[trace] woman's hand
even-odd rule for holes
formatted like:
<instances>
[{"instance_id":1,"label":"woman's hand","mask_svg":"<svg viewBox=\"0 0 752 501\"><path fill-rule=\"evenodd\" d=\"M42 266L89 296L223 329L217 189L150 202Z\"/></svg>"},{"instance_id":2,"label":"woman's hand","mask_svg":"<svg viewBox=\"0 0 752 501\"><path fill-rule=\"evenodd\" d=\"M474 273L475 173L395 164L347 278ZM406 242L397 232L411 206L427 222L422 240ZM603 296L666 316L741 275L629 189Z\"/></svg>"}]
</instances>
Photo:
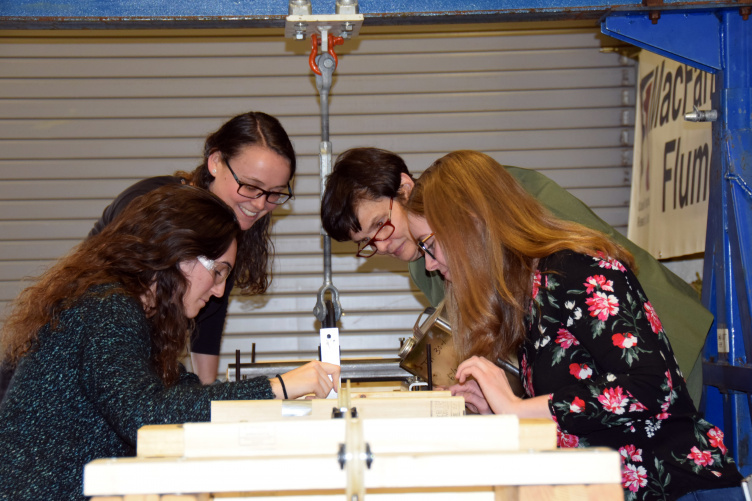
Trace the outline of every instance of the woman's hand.
<instances>
[{"instance_id":1,"label":"woman's hand","mask_svg":"<svg viewBox=\"0 0 752 501\"><path fill-rule=\"evenodd\" d=\"M313 361L281 375L284 383L288 399L295 399L301 396L313 393L317 398L326 398L333 388L337 392L340 373L340 366L317 361ZM284 398L282 386L277 377L270 380L272 389L276 398L280 399Z\"/></svg>"},{"instance_id":2,"label":"woman's hand","mask_svg":"<svg viewBox=\"0 0 752 501\"><path fill-rule=\"evenodd\" d=\"M452 385L449 389L453 396L460 396L464 398L467 408L472 412L478 414L492 414L492 411L484 396L482 391L476 381L468 378L464 383Z\"/></svg>"},{"instance_id":3,"label":"woman's hand","mask_svg":"<svg viewBox=\"0 0 752 501\"><path fill-rule=\"evenodd\" d=\"M460 386L467 386L473 381L467 378L472 377L477 383L487 404L495 414L514 414L522 418L552 418L548 405L549 395L544 395L523 399L515 395L503 370L485 358L474 356L459 365L456 377ZM479 410L477 397L472 397L471 403Z\"/></svg>"},{"instance_id":4,"label":"woman's hand","mask_svg":"<svg viewBox=\"0 0 752 501\"><path fill-rule=\"evenodd\" d=\"M465 400L478 409L479 413L512 414L517 414L517 407L522 400L515 395L503 370L485 358L474 356L459 365L456 376L459 383L453 387L460 387L469 396ZM469 379L471 376L474 380ZM487 408L489 412L485 412Z\"/></svg>"}]
</instances>

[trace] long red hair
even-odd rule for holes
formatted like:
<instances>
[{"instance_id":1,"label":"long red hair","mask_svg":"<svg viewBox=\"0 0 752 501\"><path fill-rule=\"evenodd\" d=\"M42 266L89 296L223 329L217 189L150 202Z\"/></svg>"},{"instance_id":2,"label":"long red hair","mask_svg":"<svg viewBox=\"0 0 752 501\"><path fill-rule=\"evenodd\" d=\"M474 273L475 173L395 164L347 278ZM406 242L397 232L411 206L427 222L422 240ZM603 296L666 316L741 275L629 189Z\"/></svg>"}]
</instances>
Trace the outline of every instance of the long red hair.
<instances>
[{"instance_id":1,"label":"long red hair","mask_svg":"<svg viewBox=\"0 0 752 501\"><path fill-rule=\"evenodd\" d=\"M634 265L631 254L603 234L576 223L562 220L552 215L511 176L501 165L488 155L474 151L454 151L437 160L421 175L412 191L408 207L409 213L425 218L441 247L452 277L446 288L448 310L453 326L453 336L459 357L478 355L494 360L513 356L524 338L523 323L532 291L532 275L538 260L558 251L566 250L593 255L602 252L630 266Z\"/></svg>"}]
</instances>

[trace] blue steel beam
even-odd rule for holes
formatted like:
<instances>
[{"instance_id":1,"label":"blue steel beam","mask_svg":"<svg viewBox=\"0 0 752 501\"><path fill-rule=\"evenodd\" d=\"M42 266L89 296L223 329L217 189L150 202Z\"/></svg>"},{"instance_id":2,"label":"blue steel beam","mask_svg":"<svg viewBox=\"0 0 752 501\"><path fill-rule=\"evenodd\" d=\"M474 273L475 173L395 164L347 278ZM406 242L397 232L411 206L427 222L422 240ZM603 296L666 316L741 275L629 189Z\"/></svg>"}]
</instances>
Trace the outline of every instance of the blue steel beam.
<instances>
[{"instance_id":1,"label":"blue steel beam","mask_svg":"<svg viewBox=\"0 0 752 501\"><path fill-rule=\"evenodd\" d=\"M684 63L716 74L716 91L713 97L713 106L720 114L713 126L713 152L711 160L710 191L703 283L703 303L716 316L703 353L703 370L704 388L701 409L709 421L723 426L727 444L744 475L752 474L752 449L749 445L752 438L752 300L752 184L752 22L738 8L687 12L664 12L655 24L644 14L611 14L602 21L602 32Z\"/></svg>"},{"instance_id":2,"label":"blue steel beam","mask_svg":"<svg viewBox=\"0 0 752 501\"><path fill-rule=\"evenodd\" d=\"M0 0L0 29L54 29L165 28L283 27L288 11L288 0L63 0L51 1L29 0ZM693 10L702 8L733 7L752 4L749 0L724 1L632 0L478 0L469 2L465 0L360 0L359 5L368 25L450 23L569 19L598 19L609 12L620 11L640 12L647 11ZM313 0L313 14L334 14L335 0Z\"/></svg>"}]
</instances>

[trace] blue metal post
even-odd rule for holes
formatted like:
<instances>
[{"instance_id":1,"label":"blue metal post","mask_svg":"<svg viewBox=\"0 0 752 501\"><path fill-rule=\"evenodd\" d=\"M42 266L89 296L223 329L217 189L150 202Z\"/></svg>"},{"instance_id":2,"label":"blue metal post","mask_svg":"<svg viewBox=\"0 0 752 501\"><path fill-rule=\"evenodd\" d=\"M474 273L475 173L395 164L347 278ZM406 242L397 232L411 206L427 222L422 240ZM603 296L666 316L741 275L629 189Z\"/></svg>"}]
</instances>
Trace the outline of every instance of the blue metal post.
<instances>
[{"instance_id":1,"label":"blue metal post","mask_svg":"<svg viewBox=\"0 0 752 501\"><path fill-rule=\"evenodd\" d=\"M719 118L713 125L713 155L711 161L710 192L703 285L703 303L715 316L716 320L709 334L703 356L703 372L704 386L701 410L708 420L724 429L726 443L744 475L752 474L752 452L750 448L752 395L752 348L751 296L749 292L752 287L752 105L752 20L748 20L749 10L728 8L684 13L663 12L655 24L646 14L617 14L609 16L602 21L602 31L606 34L703 70L716 73L716 92L713 98L714 109L718 110Z\"/></svg>"},{"instance_id":2,"label":"blue metal post","mask_svg":"<svg viewBox=\"0 0 752 501\"><path fill-rule=\"evenodd\" d=\"M708 420L724 424L725 440L745 475L752 473L752 451L749 446L752 430L750 406L752 402L752 323L750 319L750 288L752 284L751 214L752 204L752 20L745 21L734 11L722 11L719 16L721 20L720 46L723 70L717 76L717 96L713 99L721 118L714 126L711 189L706 247L703 302L716 316L715 331L708 337L703 365L705 414Z\"/></svg>"}]
</instances>

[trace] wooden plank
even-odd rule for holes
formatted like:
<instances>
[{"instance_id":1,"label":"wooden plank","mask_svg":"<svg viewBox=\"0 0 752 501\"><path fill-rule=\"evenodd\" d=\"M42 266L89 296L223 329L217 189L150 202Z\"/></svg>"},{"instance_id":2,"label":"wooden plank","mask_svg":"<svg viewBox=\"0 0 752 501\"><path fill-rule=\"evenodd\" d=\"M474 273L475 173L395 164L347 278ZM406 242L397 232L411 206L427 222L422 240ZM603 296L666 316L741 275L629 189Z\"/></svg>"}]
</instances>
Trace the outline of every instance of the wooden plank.
<instances>
[{"instance_id":1,"label":"wooden plank","mask_svg":"<svg viewBox=\"0 0 752 501\"><path fill-rule=\"evenodd\" d=\"M342 419L280 418L272 421L223 423L186 423L182 425L154 425L142 427L138 432L137 457L164 457L207 458L212 457L261 457L323 454L337 451L338 445L346 441L346 421ZM554 423L550 421L547 427L522 423L513 415L448 417L443 419L417 418L361 419L362 435L373 451L383 454L428 453L462 451L512 451L520 449L521 427L531 428L525 432L529 443L523 448L533 450L529 445L535 442L555 445L556 431Z\"/></svg>"},{"instance_id":2,"label":"wooden plank","mask_svg":"<svg viewBox=\"0 0 752 501\"><path fill-rule=\"evenodd\" d=\"M124 458L94 460L84 467L84 495L98 495L127 494L277 491L283 486L287 490L344 489L347 481L345 471L338 468L336 453L323 456L241 458L160 459ZM546 485L621 484L621 462L618 452L604 449L561 449L547 452L442 453L394 455L390 454L376 454L370 469L364 475L365 488L392 488L396 489L509 485ZM439 475L435 472L446 471L447 465L452 465L452 475Z\"/></svg>"},{"instance_id":3,"label":"wooden plank","mask_svg":"<svg viewBox=\"0 0 752 501\"><path fill-rule=\"evenodd\" d=\"M139 428L137 432L137 450L136 455L139 457L181 457L185 451L185 436L183 424L167 424L165 425L149 425Z\"/></svg>"},{"instance_id":4,"label":"wooden plank","mask_svg":"<svg viewBox=\"0 0 752 501\"><path fill-rule=\"evenodd\" d=\"M424 398L447 397L451 397L451 392L447 390L445 391L372 391L368 390L364 391L360 391L356 388L350 391L349 397L352 401L353 399L372 398L394 398L398 399L403 398ZM357 403L353 403L352 405L357 405Z\"/></svg>"},{"instance_id":5,"label":"wooden plank","mask_svg":"<svg viewBox=\"0 0 752 501\"><path fill-rule=\"evenodd\" d=\"M522 499L566 501L576 500L599 501L622 501L623 492L619 485L598 486L588 485L574 485L572 486L557 486L554 492L555 498L542 498L528 497L527 492L542 492L532 490L528 487L512 487L508 486L492 488L488 487L448 488L443 490L435 489L413 489L400 492L384 489L369 489L367 495L369 500L386 501L455 501L459 499L463 501L518 501ZM220 501L342 501L345 491L318 490L304 492L276 491L272 494L266 493L214 493L209 499ZM165 496L153 495L149 496L131 495L122 497L98 497L93 499L110 499L118 501L140 501L145 500L164 501ZM593 492L597 492L601 497L589 497ZM577 497L583 494L588 497Z\"/></svg>"},{"instance_id":6,"label":"wooden plank","mask_svg":"<svg viewBox=\"0 0 752 501\"><path fill-rule=\"evenodd\" d=\"M212 401L211 406L211 423L222 423L246 421L262 421L275 420L285 416L305 416L309 419L331 419L332 409L338 401L329 399L312 399L306 400L282 401L278 400L264 401ZM431 397L420 398L395 398L359 399L356 405L359 417L363 419L413 417L442 417L463 416L465 407L464 399L460 397Z\"/></svg>"},{"instance_id":7,"label":"wooden plank","mask_svg":"<svg viewBox=\"0 0 752 501\"><path fill-rule=\"evenodd\" d=\"M369 489L366 495L368 500L389 501L494 501L493 489L489 487L464 487L462 488L428 489L402 489L398 491L391 489ZM299 492L283 491L278 490L272 493L265 492L261 493L214 493L214 499L218 501L341 501L346 498L344 491L330 490L323 490Z\"/></svg>"}]
</instances>

